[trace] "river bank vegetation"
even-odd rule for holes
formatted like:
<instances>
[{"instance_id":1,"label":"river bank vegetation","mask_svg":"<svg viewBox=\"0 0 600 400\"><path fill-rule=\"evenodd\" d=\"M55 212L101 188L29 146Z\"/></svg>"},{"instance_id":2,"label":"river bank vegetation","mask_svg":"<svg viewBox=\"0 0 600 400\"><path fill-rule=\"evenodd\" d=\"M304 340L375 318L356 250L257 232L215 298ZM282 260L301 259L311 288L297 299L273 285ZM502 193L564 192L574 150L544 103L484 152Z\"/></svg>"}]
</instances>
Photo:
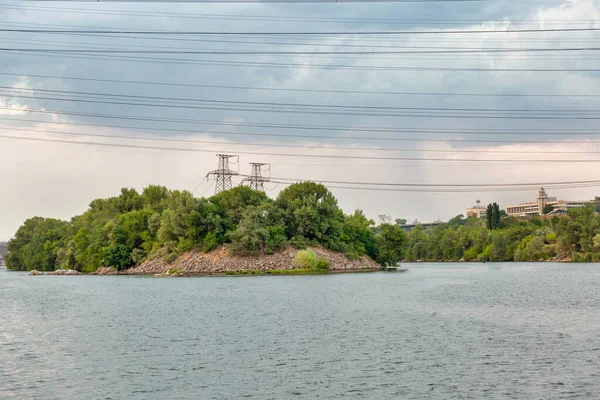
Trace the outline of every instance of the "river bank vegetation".
<instances>
[{"instance_id":1,"label":"river bank vegetation","mask_svg":"<svg viewBox=\"0 0 600 400\"><path fill-rule=\"evenodd\" d=\"M534 217L521 219L506 217L484 220L473 217L465 219L458 215L445 224L426 229L419 225L409 233L403 249L404 259L412 261L420 260L427 261L536 261L544 260L579 261L600 261L600 217L595 211L595 205L577 209L569 209L566 216L555 216L551 218Z\"/></svg>"},{"instance_id":2,"label":"river bank vegetation","mask_svg":"<svg viewBox=\"0 0 600 400\"><path fill-rule=\"evenodd\" d=\"M315 246L343 253L353 260L366 254L382 264L395 264L401 259L406 233L395 224L383 224L377 227L359 210L347 216L338 206L337 200L325 186L310 182L292 184L272 200L264 194L246 187L237 187L208 198L195 198L190 192L173 190L160 186L149 186L140 193L133 189L122 189L118 197L93 200L86 212L67 221L49 218L35 217L24 222L8 245L7 267L14 270L35 270L49 271L61 268L92 272L101 267L111 267L121 271L136 266L151 258L159 257L168 262L193 249L208 252L224 244L233 256L254 256L274 253L291 245L299 249ZM325 269L327 261L299 255L307 260L298 261L298 268Z\"/></svg>"},{"instance_id":3,"label":"river bank vegetation","mask_svg":"<svg viewBox=\"0 0 600 400\"><path fill-rule=\"evenodd\" d=\"M92 273L102 266L120 271L138 266L150 259L160 259L167 263L192 250L206 253L224 245L231 256L258 256L276 253L292 246L299 250L315 247L343 253L353 260L368 255L382 265L394 265L399 261L535 261L546 260L583 261L600 261L600 219L593 206L569 210L567 215L559 217L518 219L502 215L497 205L490 206L492 218L484 219L456 217L444 224L426 228L419 225L409 232L403 231L399 223L383 223L377 226L359 210L347 216L338 206L337 200L325 186L310 182L292 184L275 199L246 187L237 187L208 198L195 198L190 192L173 190L160 186L149 186L140 193L132 189L122 189L118 197L93 200L86 212L67 221L49 218L36 217L26 220L8 244L7 267L14 270L33 270L50 271L62 268ZM328 269L327 261L309 251L298 253L294 268L318 271Z\"/></svg>"}]
</instances>

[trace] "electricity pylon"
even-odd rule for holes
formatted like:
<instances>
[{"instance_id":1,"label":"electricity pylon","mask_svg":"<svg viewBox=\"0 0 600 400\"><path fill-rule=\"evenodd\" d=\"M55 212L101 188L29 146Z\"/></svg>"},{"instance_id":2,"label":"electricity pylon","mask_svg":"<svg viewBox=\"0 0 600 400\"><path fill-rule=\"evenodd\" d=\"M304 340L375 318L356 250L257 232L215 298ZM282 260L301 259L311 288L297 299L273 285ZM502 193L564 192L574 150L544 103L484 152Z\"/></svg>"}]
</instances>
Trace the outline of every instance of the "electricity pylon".
<instances>
[{"instance_id":1,"label":"electricity pylon","mask_svg":"<svg viewBox=\"0 0 600 400\"><path fill-rule=\"evenodd\" d=\"M262 171L263 167L268 166L270 172L270 164L266 163L250 163L252 170L250 176L242 180L242 185L246 184L252 189L259 191L264 191L264 182L270 182L270 179L262 176Z\"/></svg>"},{"instance_id":2,"label":"electricity pylon","mask_svg":"<svg viewBox=\"0 0 600 400\"><path fill-rule=\"evenodd\" d=\"M240 174L239 173L229 168L229 160L239 156L235 155L217 154L219 158L218 169L209 172L206 176L208 181L212 176L215 180L215 195L221 192L232 188L232 176L236 176Z\"/></svg>"}]
</instances>

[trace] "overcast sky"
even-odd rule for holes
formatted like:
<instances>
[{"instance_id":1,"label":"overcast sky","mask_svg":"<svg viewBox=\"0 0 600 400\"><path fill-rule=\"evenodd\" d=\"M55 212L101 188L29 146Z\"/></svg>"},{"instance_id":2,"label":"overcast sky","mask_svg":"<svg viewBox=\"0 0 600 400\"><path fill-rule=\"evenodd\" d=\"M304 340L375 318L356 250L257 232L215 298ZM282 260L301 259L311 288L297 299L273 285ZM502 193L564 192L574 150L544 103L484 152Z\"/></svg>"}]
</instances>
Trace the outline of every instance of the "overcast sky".
<instances>
[{"instance_id":1,"label":"overcast sky","mask_svg":"<svg viewBox=\"0 0 600 400\"><path fill-rule=\"evenodd\" d=\"M142 188L150 184L161 184L173 189L195 189L197 197L213 194L212 182L203 182L205 174L217 165L216 153L263 152L273 155L240 155L239 172L250 173L248 162L270 162L272 177L337 181L423 183L506 183L575 181L598 178L599 163L524 163L517 159L598 159L596 154L547 154L551 151L600 151L595 134L490 134L489 130L590 130L599 125L595 119L513 119L518 113L501 114L507 118L475 118L466 110L459 119L440 116L444 111L401 111L411 116L370 116L338 109L332 114L318 107L299 114L265 106L171 100L176 98L226 101L398 107L516 109L582 110L600 109L599 97L434 96L208 88L201 85L341 91L579 95L600 93L600 80L597 72L571 71L598 68L597 52L451 54L299 55L92 54L22 53L5 49L192 50L333 51L460 49L495 48L501 49L598 47L600 35L595 31L451 35L343 36L189 36L99 35L0 32L0 135L205 150L212 152L173 151L0 139L0 167L2 190L0 197L0 240L9 239L26 218L37 215L67 219L84 211L92 199L117 195L121 187ZM0 2L0 29L103 29L253 32L317 32L407 30L506 30L598 27L600 1L491 1L483 2L447 3L301 4L216 4L42 3ZM421 193L374 192L332 188L345 212L360 208L373 218L380 214L424 221L444 220L461 213L479 197L484 204L495 201L503 207L535 199L537 191L481 193ZM514 162L418 161L352 159L347 156L461 159L508 159ZM548 190L550 196L576 200L589 199L600 193L598 188ZM190 143L75 136L66 133L136 136L218 142L222 143ZM505 71L407 70L398 67L489 69L555 69L559 72ZM161 97L159 107L112 103L141 103L149 99L95 96L89 93ZM328 136L324 139L301 137L284 138L246 135L242 133ZM340 149L270 147L266 145L344 146ZM356 132L362 128L399 128L399 132ZM274 198L285 185L267 184L268 194ZM296 129L297 125L330 126L337 130ZM265 125L280 124L284 127L231 126L231 122ZM457 133L408 133L412 130L453 130ZM406 139L393 141L355 139L351 136ZM470 143L455 140L504 140L500 143ZM145 81L146 85L96 80ZM489 131L480 135L468 135L463 132L477 129ZM505 151L533 151L537 154L514 155ZM377 109L361 108L358 113L373 113ZM191 84L197 86L159 85L155 83ZM330 155L335 158L313 158L309 155ZM389 151L392 147L418 151ZM277 155L282 153L300 155L294 158Z\"/></svg>"}]
</instances>

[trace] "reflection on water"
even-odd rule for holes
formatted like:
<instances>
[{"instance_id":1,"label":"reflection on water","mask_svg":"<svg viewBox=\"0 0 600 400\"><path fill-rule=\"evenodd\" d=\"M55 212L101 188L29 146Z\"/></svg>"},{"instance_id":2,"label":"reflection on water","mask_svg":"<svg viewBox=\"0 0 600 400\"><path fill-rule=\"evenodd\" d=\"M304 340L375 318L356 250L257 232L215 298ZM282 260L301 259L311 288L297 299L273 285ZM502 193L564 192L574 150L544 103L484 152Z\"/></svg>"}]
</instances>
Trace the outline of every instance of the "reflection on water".
<instances>
[{"instance_id":1,"label":"reflection on water","mask_svg":"<svg viewBox=\"0 0 600 400\"><path fill-rule=\"evenodd\" d=\"M309 276L187 278L167 279L143 277L36 277L0 270L0 398L225 399L251 397L262 399L303 398L447 398L451 399L512 398L516 399L595 398L600 391L600 292L600 265L554 264L418 264L401 274L386 273Z\"/></svg>"}]
</instances>

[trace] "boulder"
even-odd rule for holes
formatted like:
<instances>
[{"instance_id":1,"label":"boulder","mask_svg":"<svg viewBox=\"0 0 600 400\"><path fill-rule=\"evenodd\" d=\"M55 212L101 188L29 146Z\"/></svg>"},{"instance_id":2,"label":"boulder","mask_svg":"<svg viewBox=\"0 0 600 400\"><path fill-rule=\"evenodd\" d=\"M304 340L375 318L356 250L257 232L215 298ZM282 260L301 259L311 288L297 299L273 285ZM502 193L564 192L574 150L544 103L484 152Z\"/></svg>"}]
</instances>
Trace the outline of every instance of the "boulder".
<instances>
[{"instance_id":1,"label":"boulder","mask_svg":"<svg viewBox=\"0 0 600 400\"><path fill-rule=\"evenodd\" d=\"M97 269L95 274L100 275L117 275L118 273L118 272L115 268L109 267L101 267Z\"/></svg>"},{"instance_id":2,"label":"boulder","mask_svg":"<svg viewBox=\"0 0 600 400\"><path fill-rule=\"evenodd\" d=\"M49 272L48 275L81 275L81 273L79 271L67 269L59 269L52 272Z\"/></svg>"},{"instance_id":3,"label":"boulder","mask_svg":"<svg viewBox=\"0 0 600 400\"><path fill-rule=\"evenodd\" d=\"M28 275L32 276L43 275L45 275L41 272L36 270L31 270L33 271L30 271Z\"/></svg>"},{"instance_id":4,"label":"boulder","mask_svg":"<svg viewBox=\"0 0 600 400\"><path fill-rule=\"evenodd\" d=\"M70 270L70 269L65 272L65 275L81 275L81 272L74 270Z\"/></svg>"}]
</instances>

